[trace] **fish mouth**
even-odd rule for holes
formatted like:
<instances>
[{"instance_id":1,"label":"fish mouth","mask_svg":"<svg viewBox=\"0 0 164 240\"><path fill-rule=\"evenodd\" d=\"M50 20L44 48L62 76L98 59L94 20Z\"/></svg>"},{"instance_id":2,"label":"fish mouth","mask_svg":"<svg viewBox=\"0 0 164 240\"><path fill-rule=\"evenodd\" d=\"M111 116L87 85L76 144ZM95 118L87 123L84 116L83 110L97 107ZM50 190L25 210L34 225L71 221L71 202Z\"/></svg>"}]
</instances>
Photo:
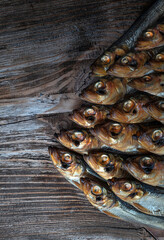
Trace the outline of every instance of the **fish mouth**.
<instances>
[{"instance_id":1,"label":"fish mouth","mask_svg":"<svg viewBox=\"0 0 164 240\"><path fill-rule=\"evenodd\" d=\"M99 64L93 63L95 64L91 65L92 74L93 72L94 74L99 76L102 77L107 75L106 69L107 68L102 65L104 64Z\"/></svg>"},{"instance_id":2,"label":"fish mouth","mask_svg":"<svg viewBox=\"0 0 164 240\"><path fill-rule=\"evenodd\" d=\"M93 91L89 90L86 89L86 91L84 90L79 96L80 98L84 100L89 102L94 103L100 104L101 103L99 99L100 97L100 95Z\"/></svg>"},{"instance_id":3,"label":"fish mouth","mask_svg":"<svg viewBox=\"0 0 164 240\"><path fill-rule=\"evenodd\" d=\"M56 166L60 163L60 159L58 149L55 147L53 147L49 146L48 149L48 151L55 166Z\"/></svg>"},{"instance_id":4,"label":"fish mouth","mask_svg":"<svg viewBox=\"0 0 164 240\"><path fill-rule=\"evenodd\" d=\"M88 116L88 119L81 113L78 112L78 110L74 110L72 114L69 115L71 116L69 116L71 120L84 127L89 127L94 126L94 122L95 118L94 116L93 119L90 119Z\"/></svg>"},{"instance_id":5,"label":"fish mouth","mask_svg":"<svg viewBox=\"0 0 164 240\"><path fill-rule=\"evenodd\" d=\"M88 195L89 191L90 192L92 184L91 186L91 184L90 179L86 177L82 177L81 179L80 177L80 181L84 194L87 195Z\"/></svg>"}]
</instances>

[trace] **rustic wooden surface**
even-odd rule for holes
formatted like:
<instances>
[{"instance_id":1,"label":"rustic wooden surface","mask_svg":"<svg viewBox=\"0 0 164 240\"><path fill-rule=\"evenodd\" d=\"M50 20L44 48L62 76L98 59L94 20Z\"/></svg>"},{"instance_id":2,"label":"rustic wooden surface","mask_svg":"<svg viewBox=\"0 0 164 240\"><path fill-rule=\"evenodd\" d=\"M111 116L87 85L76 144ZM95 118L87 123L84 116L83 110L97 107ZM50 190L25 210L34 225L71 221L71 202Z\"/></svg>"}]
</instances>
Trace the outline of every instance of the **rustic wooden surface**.
<instances>
[{"instance_id":1,"label":"rustic wooden surface","mask_svg":"<svg viewBox=\"0 0 164 240\"><path fill-rule=\"evenodd\" d=\"M66 114L81 103L76 94L80 87L87 82L90 65L96 57L122 34L144 10L154 1L146 0L68 0L0 0L0 7L0 140L0 239L11 240L50 240L80 240L135 239L149 240L156 239L163 239L163 232L154 230L150 232L146 228L110 218L99 212L90 205L80 191L68 183L55 169L50 161L47 149L49 145L57 145L53 133L63 127L68 128L70 123Z\"/></svg>"}]
</instances>

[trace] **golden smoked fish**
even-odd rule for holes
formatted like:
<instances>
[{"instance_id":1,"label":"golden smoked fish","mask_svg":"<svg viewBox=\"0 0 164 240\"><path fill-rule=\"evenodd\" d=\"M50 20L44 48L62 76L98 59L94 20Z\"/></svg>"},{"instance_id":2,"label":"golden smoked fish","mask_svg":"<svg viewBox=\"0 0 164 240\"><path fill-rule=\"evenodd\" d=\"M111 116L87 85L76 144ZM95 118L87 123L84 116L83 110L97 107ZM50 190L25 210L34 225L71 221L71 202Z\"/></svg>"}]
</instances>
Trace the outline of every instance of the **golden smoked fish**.
<instances>
[{"instance_id":1,"label":"golden smoked fish","mask_svg":"<svg viewBox=\"0 0 164 240\"><path fill-rule=\"evenodd\" d=\"M93 150L95 151L90 151L89 153L84 155L83 157L86 163L100 176L104 179L107 180L115 177L116 178L128 177L130 175L124 170L123 165L123 160L121 157L121 156L101 150L96 150L98 151Z\"/></svg>"},{"instance_id":2,"label":"golden smoked fish","mask_svg":"<svg viewBox=\"0 0 164 240\"><path fill-rule=\"evenodd\" d=\"M132 176L140 181L149 185L163 187L164 189L164 157L151 154L153 155L149 155L139 156L129 157L124 163L124 167Z\"/></svg>"},{"instance_id":3,"label":"golden smoked fish","mask_svg":"<svg viewBox=\"0 0 164 240\"><path fill-rule=\"evenodd\" d=\"M148 50L157 47L163 46L164 44L164 24L159 24L154 28L152 29L148 29L142 33L141 37L138 39L135 48L135 50L139 51Z\"/></svg>"},{"instance_id":4,"label":"golden smoked fish","mask_svg":"<svg viewBox=\"0 0 164 240\"><path fill-rule=\"evenodd\" d=\"M124 152L129 153L136 153L145 152L145 151L138 142L137 138L140 136L140 130L139 126L134 124L130 124L120 123L112 121L109 121L108 123L101 125L97 125L94 129L90 129L91 133L98 138L108 146L109 146L114 149Z\"/></svg>"},{"instance_id":5,"label":"golden smoked fish","mask_svg":"<svg viewBox=\"0 0 164 240\"><path fill-rule=\"evenodd\" d=\"M131 79L128 83L129 86L138 90L149 93L153 95L155 95L159 97L164 97L164 74L162 73L154 73L149 75L143 76L145 77Z\"/></svg>"},{"instance_id":6,"label":"golden smoked fish","mask_svg":"<svg viewBox=\"0 0 164 240\"><path fill-rule=\"evenodd\" d=\"M107 185L102 182L87 177L85 178L81 178L81 183L83 191L90 203L99 210L104 213L111 217L113 217L127 221L146 225L150 227L164 229L164 219L161 217L151 216L143 213L130 206L130 205L123 202L116 197L109 189Z\"/></svg>"},{"instance_id":7,"label":"golden smoked fish","mask_svg":"<svg viewBox=\"0 0 164 240\"><path fill-rule=\"evenodd\" d=\"M115 103L125 95L127 88L126 89L127 81L126 79L114 78L110 77L106 79L101 79L97 81L98 82L92 84L85 89L84 89L80 95L80 98L88 102L99 104L108 105L114 104Z\"/></svg>"},{"instance_id":8,"label":"golden smoked fish","mask_svg":"<svg viewBox=\"0 0 164 240\"><path fill-rule=\"evenodd\" d=\"M72 114L70 114L70 117L72 121L73 121L77 124L86 128L93 128L95 125L100 124L106 120L109 113L109 109L102 106L97 106L93 105L91 106L82 106L78 109L74 110Z\"/></svg>"},{"instance_id":9,"label":"golden smoked fish","mask_svg":"<svg viewBox=\"0 0 164 240\"><path fill-rule=\"evenodd\" d=\"M58 141L63 145L68 148L72 150L83 154L88 152L89 150L94 149L101 148L101 147L103 144L95 137L89 132L87 130L81 129L74 129L72 130L63 130L58 134L55 135Z\"/></svg>"},{"instance_id":10,"label":"golden smoked fish","mask_svg":"<svg viewBox=\"0 0 164 240\"><path fill-rule=\"evenodd\" d=\"M149 53L147 52L141 51L143 52L131 52L121 58L113 65L108 69L107 74L110 75L117 77L126 78L131 78L142 77L146 74L148 74L151 70L152 72L152 66L146 63L150 60L151 57Z\"/></svg>"},{"instance_id":11,"label":"golden smoked fish","mask_svg":"<svg viewBox=\"0 0 164 240\"><path fill-rule=\"evenodd\" d=\"M117 103L110 108L107 117L112 120L125 123L135 123L148 122L153 120L153 119L149 113L144 109L145 104L146 104L152 100L151 97L145 94L139 93L134 93L132 97L132 95L127 97L123 100L118 103Z\"/></svg>"},{"instance_id":12,"label":"golden smoked fish","mask_svg":"<svg viewBox=\"0 0 164 240\"><path fill-rule=\"evenodd\" d=\"M160 155L164 155L164 127L162 126L158 127L154 127L149 129L150 130L145 131L139 136L138 141L142 147L148 151L153 153L156 154Z\"/></svg>"},{"instance_id":13,"label":"golden smoked fish","mask_svg":"<svg viewBox=\"0 0 164 240\"><path fill-rule=\"evenodd\" d=\"M159 189L143 184L136 180L124 179L113 179L108 181L109 185L110 186L112 191L121 199L126 202L132 205L140 211L147 214L151 215L160 216L164 216L164 189Z\"/></svg>"}]
</instances>

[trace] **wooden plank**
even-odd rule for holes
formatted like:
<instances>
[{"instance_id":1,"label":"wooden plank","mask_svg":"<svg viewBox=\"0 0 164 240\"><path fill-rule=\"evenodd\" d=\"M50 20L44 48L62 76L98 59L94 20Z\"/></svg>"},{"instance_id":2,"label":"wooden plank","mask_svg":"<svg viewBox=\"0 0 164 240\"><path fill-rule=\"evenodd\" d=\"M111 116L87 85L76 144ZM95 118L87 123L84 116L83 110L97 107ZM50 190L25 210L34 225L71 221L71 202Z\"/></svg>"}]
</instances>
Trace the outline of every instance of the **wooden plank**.
<instances>
[{"instance_id":1,"label":"wooden plank","mask_svg":"<svg viewBox=\"0 0 164 240\"><path fill-rule=\"evenodd\" d=\"M89 67L96 57L101 53L126 30L141 13L146 8L154 1L146 0L130 0L88 0L84 1L66 0L57 1L53 0L29 0L25 1L15 0L1 0L0 5L0 104L0 160L1 164L0 173L0 239L11 240L38 240L47 239L59 240L122 239L128 240L143 239L155 239L145 228L108 217L92 207L81 192L69 183L56 171L51 162L47 150L48 146L58 144L54 138L54 132L62 128L69 128L72 124L68 117L68 113L81 104L78 93L83 86L92 80L89 75ZM155 236L162 236L162 231L156 231Z\"/></svg>"}]
</instances>

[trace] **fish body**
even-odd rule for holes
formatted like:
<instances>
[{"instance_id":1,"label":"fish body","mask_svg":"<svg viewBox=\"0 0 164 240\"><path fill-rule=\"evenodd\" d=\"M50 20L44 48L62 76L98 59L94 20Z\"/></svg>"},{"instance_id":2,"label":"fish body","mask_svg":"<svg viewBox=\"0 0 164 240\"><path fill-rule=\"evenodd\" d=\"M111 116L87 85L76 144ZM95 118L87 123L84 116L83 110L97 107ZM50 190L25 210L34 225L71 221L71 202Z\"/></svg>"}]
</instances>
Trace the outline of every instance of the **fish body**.
<instances>
[{"instance_id":1,"label":"fish body","mask_svg":"<svg viewBox=\"0 0 164 240\"><path fill-rule=\"evenodd\" d=\"M164 229L164 220L162 217L150 216L136 210L120 200L113 194L105 184L99 181L93 180L89 178L81 178L81 183L83 191L90 203L99 210L104 213L110 216L127 221L142 224L146 224L145 225L157 228Z\"/></svg>"},{"instance_id":2,"label":"fish body","mask_svg":"<svg viewBox=\"0 0 164 240\"><path fill-rule=\"evenodd\" d=\"M103 76L108 75L107 71L116 61L119 58L123 56L132 48L133 48L137 40L143 31L155 23L159 18L159 17L163 15L164 8L164 4L163 0L158 0L144 13L137 19L125 34L110 46L101 56L97 58L95 62L91 65L91 69L93 73L99 76Z\"/></svg>"},{"instance_id":3,"label":"fish body","mask_svg":"<svg viewBox=\"0 0 164 240\"><path fill-rule=\"evenodd\" d=\"M140 134L140 130L138 125L121 123L116 122L112 121L109 121L108 123L101 125L96 126L94 129L90 129L91 133L95 136L97 137L108 146L109 146L114 149L124 152L130 153L134 153L145 152L138 142L137 139L137 138Z\"/></svg>"},{"instance_id":4,"label":"fish body","mask_svg":"<svg viewBox=\"0 0 164 240\"><path fill-rule=\"evenodd\" d=\"M78 125L82 126L86 128L92 128L96 125L101 123L107 119L107 114L109 113L108 109L102 106L96 106L92 105L91 107L85 106L84 108L83 106L78 109L74 110L72 114L70 116L71 120L78 124Z\"/></svg>"},{"instance_id":5,"label":"fish body","mask_svg":"<svg viewBox=\"0 0 164 240\"><path fill-rule=\"evenodd\" d=\"M114 78L109 78L107 79L101 79L97 81L98 82L92 84L85 89L84 89L80 95L80 99L81 98L86 101L93 103L106 105L110 105L115 103L124 96L127 90L126 85L127 82L126 79Z\"/></svg>"},{"instance_id":6,"label":"fish body","mask_svg":"<svg viewBox=\"0 0 164 240\"><path fill-rule=\"evenodd\" d=\"M162 73L152 73L154 74L147 75L143 77L139 78L138 77L130 80L128 83L129 86L138 90L146 92L160 97L164 97L164 74Z\"/></svg>"},{"instance_id":7,"label":"fish body","mask_svg":"<svg viewBox=\"0 0 164 240\"><path fill-rule=\"evenodd\" d=\"M147 214L158 216L164 216L164 189L154 189L154 187L148 186L145 185L135 180L125 179L113 179L112 184L111 181L109 183L113 192L121 199L126 202L127 202L132 205L140 211Z\"/></svg>"},{"instance_id":8,"label":"fish body","mask_svg":"<svg viewBox=\"0 0 164 240\"><path fill-rule=\"evenodd\" d=\"M141 77L148 73L152 70L150 66L151 65L146 64L150 57L149 53L142 51L144 52L138 52L134 53L134 52L129 53L121 58L113 65L108 69L107 73L110 75L117 77L128 78L132 78Z\"/></svg>"},{"instance_id":9,"label":"fish body","mask_svg":"<svg viewBox=\"0 0 164 240\"><path fill-rule=\"evenodd\" d=\"M144 108L145 104L146 104L151 101L151 98L147 95L140 93L138 94L134 94L134 96L130 96L121 101L122 102L117 103L110 108L109 110L108 119L109 119L120 122L127 123L135 123L148 122L152 120L151 116Z\"/></svg>"},{"instance_id":10,"label":"fish body","mask_svg":"<svg viewBox=\"0 0 164 240\"><path fill-rule=\"evenodd\" d=\"M158 100L147 103L144 107L146 111L147 111L150 116L158 121L160 121L163 125L164 123L164 100L160 99Z\"/></svg>"},{"instance_id":11,"label":"fish body","mask_svg":"<svg viewBox=\"0 0 164 240\"><path fill-rule=\"evenodd\" d=\"M148 50L157 47L163 46L164 44L164 34L163 36L164 30L164 24L160 24L155 28L151 29L147 29L141 36L137 41L135 48L135 50L139 51Z\"/></svg>"},{"instance_id":12,"label":"fish body","mask_svg":"<svg viewBox=\"0 0 164 240\"><path fill-rule=\"evenodd\" d=\"M154 127L149 129L150 130L145 131L139 136L138 141L142 147L148 151L153 153L156 154L160 155L164 155L164 127L162 126L158 127Z\"/></svg>"},{"instance_id":13,"label":"fish body","mask_svg":"<svg viewBox=\"0 0 164 240\"><path fill-rule=\"evenodd\" d=\"M102 143L95 137L89 132L83 129L76 129L74 130L62 131L56 136L58 141L63 145L68 148L72 150L83 154L88 152L90 149L94 149L99 148L102 146Z\"/></svg>"},{"instance_id":14,"label":"fish body","mask_svg":"<svg viewBox=\"0 0 164 240\"><path fill-rule=\"evenodd\" d=\"M104 179L106 180L110 179L114 177L117 178L128 177L128 175L127 171L124 170L122 166L123 164L123 159L118 155L106 152L106 151L99 150L97 151L91 151L86 155L84 155L84 159L91 168L95 170L94 171Z\"/></svg>"},{"instance_id":15,"label":"fish body","mask_svg":"<svg viewBox=\"0 0 164 240\"><path fill-rule=\"evenodd\" d=\"M128 158L124 163L124 167L132 176L140 181L149 185L163 187L164 189L164 159L162 156L154 155L146 155L144 156L137 156Z\"/></svg>"}]
</instances>

